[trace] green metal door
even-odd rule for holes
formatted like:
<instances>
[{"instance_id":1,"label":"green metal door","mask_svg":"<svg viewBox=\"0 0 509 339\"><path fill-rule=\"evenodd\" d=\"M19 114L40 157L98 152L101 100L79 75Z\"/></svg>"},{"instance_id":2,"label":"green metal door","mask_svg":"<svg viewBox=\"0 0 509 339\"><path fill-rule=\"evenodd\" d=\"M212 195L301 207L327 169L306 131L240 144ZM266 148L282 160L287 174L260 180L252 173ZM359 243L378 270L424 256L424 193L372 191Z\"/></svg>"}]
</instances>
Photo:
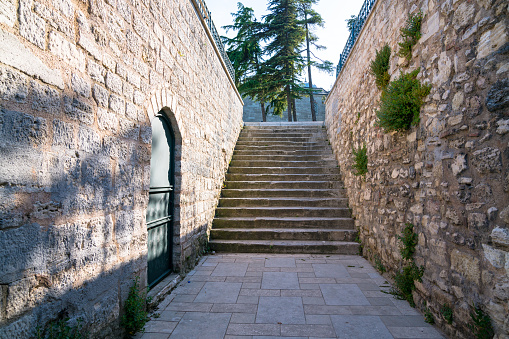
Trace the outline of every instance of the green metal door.
<instances>
[{"instance_id":1,"label":"green metal door","mask_svg":"<svg viewBox=\"0 0 509 339\"><path fill-rule=\"evenodd\" d=\"M174 138L170 124L166 117L162 115L157 115L152 122L152 147L149 199L146 217L148 233L148 283L150 288L165 277L172 270L172 230L173 208L174 164Z\"/></svg>"}]
</instances>

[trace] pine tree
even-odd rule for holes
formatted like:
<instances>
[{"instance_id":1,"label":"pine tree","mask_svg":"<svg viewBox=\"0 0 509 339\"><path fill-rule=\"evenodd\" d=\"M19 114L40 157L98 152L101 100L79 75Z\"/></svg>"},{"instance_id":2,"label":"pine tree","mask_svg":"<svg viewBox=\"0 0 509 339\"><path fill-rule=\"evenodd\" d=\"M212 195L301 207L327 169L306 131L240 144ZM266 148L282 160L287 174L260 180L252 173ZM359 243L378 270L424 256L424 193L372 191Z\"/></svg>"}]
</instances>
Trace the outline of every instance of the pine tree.
<instances>
[{"instance_id":1,"label":"pine tree","mask_svg":"<svg viewBox=\"0 0 509 339\"><path fill-rule=\"evenodd\" d=\"M305 62L300 54L299 48L305 39L305 31L298 19L298 10L299 0L270 0L268 7L270 13L265 16L263 35L264 40L269 42L264 51L270 56L264 65L266 74L268 74L268 79L267 84L269 93L274 93L270 99L270 104L273 109L275 114L281 114L285 107L288 109L288 121L292 121L292 103L294 98L299 98L302 91L298 80L298 76L305 66Z\"/></svg>"},{"instance_id":2,"label":"pine tree","mask_svg":"<svg viewBox=\"0 0 509 339\"><path fill-rule=\"evenodd\" d=\"M252 8L243 6L239 1L237 13L232 13L235 22L231 25L223 26L227 31L231 29L237 31L237 35L234 38L222 37L223 42L227 47L227 52L228 56L232 62L236 75L236 85L240 94L249 97L255 101L259 101L261 106L262 116L263 121L266 121L266 109L265 105L267 94L266 86L267 78L262 66L263 60L262 61L263 52L260 43L260 34L262 27L261 23L257 21Z\"/></svg>"},{"instance_id":3,"label":"pine tree","mask_svg":"<svg viewBox=\"0 0 509 339\"><path fill-rule=\"evenodd\" d=\"M302 23L304 26L306 37L306 57L308 73L308 93L310 101L312 120L316 122L316 109L313 92L312 71L311 73L312 66L313 66L328 73L333 73L333 64L329 61L324 61L316 57L311 50L311 45L315 47L318 51L326 47L316 44L319 38L310 31L315 26L323 27L324 23L320 14L313 10L311 6L320 0L300 0L299 8L301 17L303 18ZM311 54L320 61L320 63L311 59Z\"/></svg>"}]
</instances>

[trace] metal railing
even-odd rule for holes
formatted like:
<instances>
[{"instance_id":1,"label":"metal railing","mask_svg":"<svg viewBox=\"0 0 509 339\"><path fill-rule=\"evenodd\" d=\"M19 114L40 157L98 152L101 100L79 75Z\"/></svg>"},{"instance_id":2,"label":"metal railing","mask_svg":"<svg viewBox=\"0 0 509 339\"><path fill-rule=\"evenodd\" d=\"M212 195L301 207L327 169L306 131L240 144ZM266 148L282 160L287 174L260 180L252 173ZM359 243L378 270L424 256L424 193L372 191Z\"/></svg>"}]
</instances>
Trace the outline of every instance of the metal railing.
<instances>
[{"instance_id":1,"label":"metal railing","mask_svg":"<svg viewBox=\"0 0 509 339\"><path fill-rule=\"evenodd\" d=\"M231 77L235 82L235 72L232 64L224 48L224 46L213 22L211 16L211 14L206 5L204 0L193 0L196 6L195 6L204 20L220 53L222 58Z\"/></svg>"},{"instance_id":2,"label":"metal railing","mask_svg":"<svg viewBox=\"0 0 509 339\"><path fill-rule=\"evenodd\" d=\"M365 0L365 1L354 23L349 37L342 53L341 53L338 65L337 64L336 76L338 76L346 61L352 49L363 26L373 7L377 0Z\"/></svg>"}]
</instances>

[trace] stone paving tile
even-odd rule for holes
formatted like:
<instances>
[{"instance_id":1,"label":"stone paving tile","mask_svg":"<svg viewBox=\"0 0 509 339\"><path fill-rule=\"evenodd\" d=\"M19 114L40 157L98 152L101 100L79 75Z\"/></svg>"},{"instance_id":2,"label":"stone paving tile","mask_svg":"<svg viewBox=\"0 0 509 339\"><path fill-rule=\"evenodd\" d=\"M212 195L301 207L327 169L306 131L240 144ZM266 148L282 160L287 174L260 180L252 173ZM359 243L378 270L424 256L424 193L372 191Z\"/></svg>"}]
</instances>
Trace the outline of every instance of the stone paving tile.
<instances>
[{"instance_id":1,"label":"stone paving tile","mask_svg":"<svg viewBox=\"0 0 509 339\"><path fill-rule=\"evenodd\" d=\"M158 307L159 317L147 323L146 332L134 338L158 339L177 338L222 338L226 339L243 338L354 338L442 338L440 332L430 325L425 323L422 315L405 301L394 299L391 295L382 292L390 288L387 282L365 259L355 256L285 255L250 254L226 254L206 257L199 264Z\"/></svg>"},{"instance_id":2,"label":"stone paving tile","mask_svg":"<svg viewBox=\"0 0 509 339\"><path fill-rule=\"evenodd\" d=\"M248 264L246 263L219 263L215 268L211 275L214 276L245 276L246 270L247 272Z\"/></svg>"},{"instance_id":3,"label":"stone paving tile","mask_svg":"<svg viewBox=\"0 0 509 339\"><path fill-rule=\"evenodd\" d=\"M255 323L256 314L254 313L232 313L232 318L231 316L230 324L238 323L241 324L251 324Z\"/></svg>"},{"instance_id":4,"label":"stone paving tile","mask_svg":"<svg viewBox=\"0 0 509 339\"><path fill-rule=\"evenodd\" d=\"M302 299L298 297L260 297L258 308L256 315L256 323L288 324L305 324L304 310L303 308Z\"/></svg>"},{"instance_id":5,"label":"stone paving tile","mask_svg":"<svg viewBox=\"0 0 509 339\"><path fill-rule=\"evenodd\" d=\"M281 327L281 335L285 337L298 336L304 337L308 337L312 335L316 337L329 337L334 336L335 332L332 325L319 325L315 324L297 325L287 325L283 324Z\"/></svg>"},{"instance_id":6,"label":"stone paving tile","mask_svg":"<svg viewBox=\"0 0 509 339\"><path fill-rule=\"evenodd\" d=\"M156 321L149 321L145 327L145 333L156 333L171 334L176 326L177 326L178 322L171 322L155 320Z\"/></svg>"},{"instance_id":7,"label":"stone paving tile","mask_svg":"<svg viewBox=\"0 0 509 339\"><path fill-rule=\"evenodd\" d=\"M231 335L242 335L263 336L261 335L270 336L280 336L281 332L281 325L277 324L229 324L226 334Z\"/></svg>"},{"instance_id":8,"label":"stone paving tile","mask_svg":"<svg viewBox=\"0 0 509 339\"><path fill-rule=\"evenodd\" d=\"M350 275L344 265L338 264L312 264L314 270L316 278L349 278Z\"/></svg>"},{"instance_id":9,"label":"stone paving tile","mask_svg":"<svg viewBox=\"0 0 509 339\"><path fill-rule=\"evenodd\" d=\"M207 303L235 303L239 295L240 290L242 286L242 283L211 282L207 282L196 297L194 302Z\"/></svg>"},{"instance_id":10,"label":"stone paving tile","mask_svg":"<svg viewBox=\"0 0 509 339\"><path fill-rule=\"evenodd\" d=\"M294 268L296 267L295 260L294 258L280 258L277 257L273 258L267 258L264 263L265 267L277 267Z\"/></svg>"},{"instance_id":11,"label":"stone paving tile","mask_svg":"<svg viewBox=\"0 0 509 339\"><path fill-rule=\"evenodd\" d=\"M232 314L224 313L211 313L189 312L191 313L186 313L175 329L170 337L172 339L185 339L192 338L223 339L225 335Z\"/></svg>"},{"instance_id":12,"label":"stone paving tile","mask_svg":"<svg viewBox=\"0 0 509 339\"><path fill-rule=\"evenodd\" d=\"M335 330L337 338L343 338L347 339L356 338L392 339L393 337L379 317L375 316L363 316L341 315L331 315L331 320Z\"/></svg>"},{"instance_id":13,"label":"stone paving tile","mask_svg":"<svg viewBox=\"0 0 509 339\"><path fill-rule=\"evenodd\" d=\"M444 338L436 329L430 326L425 327L389 327L388 329L392 334L396 338Z\"/></svg>"},{"instance_id":14,"label":"stone paving tile","mask_svg":"<svg viewBox=\"0 0 509 339\"><path fill-rule=\"evenodd\" d=\"M283 272L264 272L261 287L263 289L300 289L299 283L299 279L297 273Z\"/></svg>"},{"instance_id":15,"label":"stone paving tile","mask_svg":"<svg viewBox=\"0 0 509 339\"><path fill-rule=\"evenodd\" d=\"M353 284L320 284L320 288L323 296L327 305L337 305L341 306L350 305L370 305L369 301L366 298L362 292L357 285Z\"/></svg>"}]
</instances>

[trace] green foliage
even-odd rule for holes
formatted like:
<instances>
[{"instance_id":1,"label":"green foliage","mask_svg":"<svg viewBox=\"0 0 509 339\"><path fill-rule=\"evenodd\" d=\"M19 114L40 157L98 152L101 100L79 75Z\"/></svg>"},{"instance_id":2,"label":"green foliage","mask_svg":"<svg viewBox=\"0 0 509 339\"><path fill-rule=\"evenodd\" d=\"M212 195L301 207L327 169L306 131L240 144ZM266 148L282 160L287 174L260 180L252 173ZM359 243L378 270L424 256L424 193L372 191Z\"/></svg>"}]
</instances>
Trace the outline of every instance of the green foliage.
<instances>
[{"instance_id":1,"label":"green foliage","mask_svg":"<svg viewBox=\"0 0 509 339\"><path fill-rule=\"evenodd\" d=\"M354 156L354 161L353 168L357 171L353 174L357 176L358 176L366 174L368 170L367 167L368 162L367 153L367 147L364 143L363 147L358 149L352 148L352 152Z\"/></svg>"},{"instance_id":2,"label":"green foliage","mask_svg":"<svg viewBox=\"0 0 509 339\"><path fill-rule=\"evenodd\" d=\"M403 57L409 60L412 58L412 48L418 41L421 37L421 30L422 16L423 16L422 12L418 12L418 13L410 15L406 22L405 27L401 28L400 32L403 39L403 42L398 43L400 47L398 52L398 56Z\"/></svg>"},{"instance_id":3,"label":"green foliage","mask_svg":"<svg viewBox=\"0 0 509 339\"><path fill-rule=\"evenodd\" d=\"M425 322L430 324L434 324L435 323L433 315L431 311L426 307L424 314Z\"/></svg>"},{"instance_id":4,"label":"green foliage","mask_svg":"<svg viewBox=\"0 0 509 339\"><path fill-rule=\"evenodd\" d=\"M37 326L36 331L35 338L40 339L82 339L87 338L87 335L83 333L82 326L82 319L78 319L76 326L71 326L68 324L69 318L64 319L56 320L47 324L44 330Z\"/></svg>"},{"instance_id":5,"label":"green foliage","mask_svg":"<svg viewBox=\"0 0 509 339\"><path fill-rule=\"evenodd\" d=\"M414 225L410 223L407 223L403 231L402 235L397 237L401 241L404 246L399 250L403 258L408 260L412 259L417 243L418 238L416 233L413 231Z\"/></svg>"},{"instance_id":6,"label":"green foliage","mask_svg":"<svg viewBox=\"0 0 509 339\"><path fill-rule=\"evenodd\" d=\"M386 90L382 92L380 109L377 113L377 125L383 128L385 132L408 130L412 125L417 125L420 120L420 109L423 103L423 99L430 93L431 86L421 84L417 77L420 70L419 69L407 74L402 74L399 78L394 81L390 82Z\"/></svg>"},{"instance_id":7,"label":"green foliage","mask_svg":"<svg viewBox=\"0 0 509 339\"><path fill-rule=\"evenodd\" d=\"M391 50L388 44L384 44L386 45L379 51L377 49L375 58L371 61L370 66L370 73L375 77L375 81L376 85L380 90L384 90L390 82L389 67L390 58L391 54Z\"/></svg>"},{"instance_id":8,"label":"green foliage","mask_svg":"<svg viewBox=\"0 0 509 339\"><path fill-rule=\"evenodd\" d=\"M382 262L381 258L377 255L375 255L374 258L375 264L375 268L382 274L386 272L386 269Z\"/></svg>"},{"instance_id":9,"label":"green foliage","mask_svg":"<svg viewBox=\"0 0 509 339\"><path fill-rule=\"evenodd\" d=\"M345 20L347 22L347 26L349 31L352 32L354 28L356 23L357 23L357 17L355 15L351 15L351 17L350 18Z\"/></svg>"},{"instance_id":10,"label":"green foliage","mask_svg":"<svg viewBox=\"0 0 509 339\"><path fill-rule=\"evenodd\" d=\"M126 330L129 335L132 335L140 331L144 328L146 322L149 320L147 314L147 309L146 292L141 292L139 289L139 277L136 277L129 291L129 293L124 306L124 314L121 320L121 324Z\"/></svg>"},{"instance_id":11,"label":"green foliage","mask_svg":"<svg viewBox=\"0 0 509 339\"><path fill-rule=\"evenodd\" d=\"M475 306L475 312L470 313L472 320L473 324L470 324L469 327L477 339L490 339L494 337L494 330L492 326L490 316L484 312L481 308Z\"/></svg>"},{"instance_id":12,"label":"green foliage","mask_svg":"<svg viewBox=\"0 0 509 339\"><path fill-rule=\"evenodd\" d=\"M440 308L440 313L441 313L444 319L448 324L452 324L453 318L453 312L450 306L445 304Z\"/></svg>"},{"instance_id":13,"label":"green foliage","mask_svg":"<svg viewBox=\"0 0 509 339\"><path fill-rule=\"evenodd\" d=\"M391 293L397 296L401 299L407 300L413 308L415 307L415 303L413 300L412 292L415 290L415 285L414 281L419 281L420 283L424 272L424 267L418 267L413 261L405 266L398 272L394 276L395 286Z\"/></svg>"}]
</instances>

